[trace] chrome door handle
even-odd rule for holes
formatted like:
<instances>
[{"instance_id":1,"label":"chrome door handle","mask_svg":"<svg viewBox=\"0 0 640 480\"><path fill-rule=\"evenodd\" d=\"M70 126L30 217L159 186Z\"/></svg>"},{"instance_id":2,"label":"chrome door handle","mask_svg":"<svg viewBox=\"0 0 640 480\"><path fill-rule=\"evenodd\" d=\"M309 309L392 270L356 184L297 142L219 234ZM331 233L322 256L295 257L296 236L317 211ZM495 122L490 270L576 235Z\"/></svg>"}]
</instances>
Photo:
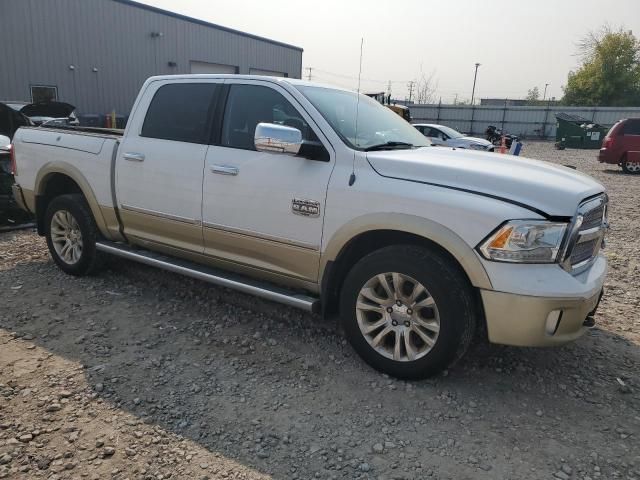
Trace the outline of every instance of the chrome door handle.
<instances>
[{"instance_id":1,"label":"chrome door handle","mask_svg":"<svg viewBox=\"0 0 640 480\"><path fill-rule=\"evenodd\" d=\"M142 162L145 160L145 156L146 155L138 153L128 152L123 154L124 159L129 161Z\"/></svg>"},{"instance_id":2,"label":"chrome door handle","mask_svg":"<svg viewBox=\"0 0 640 480\"><path fill-rule=\"evenodd\" d=\"M213 173L225 175L230 175L234 176L238 175L239 171L237 167L221 165L211 165L210 168L211 172Z\"/></svg>"}]
</instances>

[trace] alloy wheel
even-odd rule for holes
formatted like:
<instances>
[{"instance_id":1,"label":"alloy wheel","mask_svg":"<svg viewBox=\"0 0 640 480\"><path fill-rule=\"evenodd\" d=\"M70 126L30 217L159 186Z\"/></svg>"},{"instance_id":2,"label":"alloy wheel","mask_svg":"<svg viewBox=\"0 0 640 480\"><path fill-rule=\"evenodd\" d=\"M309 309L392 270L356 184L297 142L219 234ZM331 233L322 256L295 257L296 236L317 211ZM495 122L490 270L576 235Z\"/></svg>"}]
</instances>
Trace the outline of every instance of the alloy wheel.
<instances>
[{"instance_id":1,"label":"alloy wheel","mask_svg":"<svg viewBox=\"0 0 640 480\"><path fill-rule=\"evenodd\" d=\"M82 234L78 223L71 213L65 209L56 211L51 220L50 230L52 243L57 254L64 262L70 265L76 264L81 259L83 246Z\"/></svg>"},{"instance_id":2,"label":"alloy wheel","mask_svg":"<svg viewBox=\"0 0 640 480\"><path fill-rule=\"evenodd\" d=\"M389 272L376 275L368 280L360 290L356 305L356 314L358 325L362 334L373 349L382 356L397 361L405 362L418 360L431 351L437 341L440 329L440 318L437 306L432 296L421 283L409 276L395 272Z\"/></svg>"}]
</instances>

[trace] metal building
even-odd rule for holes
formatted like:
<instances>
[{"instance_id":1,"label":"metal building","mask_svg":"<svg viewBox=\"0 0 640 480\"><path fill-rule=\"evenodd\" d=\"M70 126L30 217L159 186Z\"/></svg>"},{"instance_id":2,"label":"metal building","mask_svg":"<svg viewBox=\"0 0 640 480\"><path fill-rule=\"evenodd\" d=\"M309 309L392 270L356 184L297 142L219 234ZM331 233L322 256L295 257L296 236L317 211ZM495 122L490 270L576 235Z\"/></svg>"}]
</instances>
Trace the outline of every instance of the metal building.
<instances>
[{"instance_id":1,"label":"metal building","mask_svg":"<svg viewBox=\"0 0 640 480\"><path fill-rule=\"evenodd\" d=\"M213 73L267 74L300 78L302 67L302 48L242 32L127 0L0 0L1 24L0 33L0 101L35 101L53 98L76 105L79 113L104 114L115 110L119 115L127 115L140 87L147 77L158 74Z\"/></svg>"}]
</instances>

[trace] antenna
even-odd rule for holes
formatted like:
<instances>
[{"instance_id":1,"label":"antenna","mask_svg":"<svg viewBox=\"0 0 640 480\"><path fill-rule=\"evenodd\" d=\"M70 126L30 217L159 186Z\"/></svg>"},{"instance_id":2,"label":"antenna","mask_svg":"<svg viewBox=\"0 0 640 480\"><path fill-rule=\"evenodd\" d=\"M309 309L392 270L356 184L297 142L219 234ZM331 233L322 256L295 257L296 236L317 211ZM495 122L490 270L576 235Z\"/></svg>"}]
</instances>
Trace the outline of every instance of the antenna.
<instances>
[{"instance_id":1,"label":"antenna","mask_svg":"<svg viewBox=\"0 0 640 480\"><path fill-rule=\"evenodd\" d=\"M358 136L358 130L359 108L360 93L361 81L362 61L363 55L363 38L361 38L360 55L359 68L358 83L357 96L356 107L355 130L355 141L357 146ZM356 152L354 149L354 154L352 164L352 172L349 179L349 186L352 186L355 182L356 178L355 173L355 164Z\"/></svg>"}]
</instances>

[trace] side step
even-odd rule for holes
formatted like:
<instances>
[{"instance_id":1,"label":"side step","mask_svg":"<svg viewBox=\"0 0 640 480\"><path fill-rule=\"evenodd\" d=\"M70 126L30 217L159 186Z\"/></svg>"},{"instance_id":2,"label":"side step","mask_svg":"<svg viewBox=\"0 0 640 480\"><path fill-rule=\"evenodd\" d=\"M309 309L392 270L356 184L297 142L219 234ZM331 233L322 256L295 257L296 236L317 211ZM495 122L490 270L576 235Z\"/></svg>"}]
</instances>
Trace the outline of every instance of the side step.
<instances>
[{"instance_id":1,"label":"side step","mask_svg":"<svg viewBox=\"0 0 640 480\"><path fill-rule=\"evenodd\" d=\"M97 250L141 263L184 275L213 284L263 298L314 313L318 313L320 308L320 301L316 298L303 294L293 292L283 288L231 273L187 261L166 256L144 250L136 250L126 245L107 241L101 241L96 243Z\"/></svg>"}]
</instances>

